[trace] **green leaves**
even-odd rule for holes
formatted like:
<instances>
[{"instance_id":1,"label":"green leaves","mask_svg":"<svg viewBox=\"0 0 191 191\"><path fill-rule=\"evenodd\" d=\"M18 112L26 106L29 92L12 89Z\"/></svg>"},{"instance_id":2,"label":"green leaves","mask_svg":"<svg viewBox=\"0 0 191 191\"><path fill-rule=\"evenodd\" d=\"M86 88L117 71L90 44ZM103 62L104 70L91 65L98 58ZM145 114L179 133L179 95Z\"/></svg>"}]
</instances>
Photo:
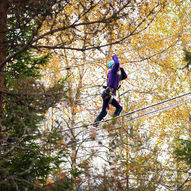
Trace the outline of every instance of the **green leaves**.
<instances>
[{"instance_id":1,"label":"green leaves","mask_svg":"<svg viewBox=\"0 0 191 191\"><path fill-rule=\"evenodd\" d=\"M174 153L176 156L176 157L178 160L186 162L190 167L191 169L191 142L190 140L180 139L181 138L177 139L176 138L177 146L174 151Z\"/></svg>"},{"instance_id":2,"label":"green leaves","mask_svg":"<svg viewBox=\"0 0 191 191\"><path fill-rule=\"evenodd\" d=\"M189 71L191 68L191 52L190 52L186 50L184 50L185 56L184 60L188 63L182 68L187 68Z\"/></svg>"},{"instance_id":3,"label":"green leaves","mask_svg":"<svg viewBox=\"0 0 191 191\"><path fill-rule=\"evenodd\" d=\"M58 167L60 157L49 155L45 152L46 146L42 144L40 129L44 116L44 112L59 101L62 97L64 95L63 90L65 79L64 79L54 86L47 88L40 82L41 72L42 68L50 61L50 54L39 55L34 49L30 48L15 55L6 65L5 83L8 94L5 94L3 105L3 113L1 113L1 118L3 127L2 130L2 139L5 143L1 145L1 156L0 161L2 172L0 169L0 176L1 180L0 187L4 190L35 190L35 182L38 181L41 185L46 183L48 175ZM23 43L28 43L32 37L33 33L34 25L28 23L20 27L21 22L16 21L13 12L13 17L9 16L8 26L9 30L7 36L9 43L7 55L9 56L19 50ZM55 144L60 138L57 132L51 132L50 139L51 143Z\"/></svg>"}]
</instances>

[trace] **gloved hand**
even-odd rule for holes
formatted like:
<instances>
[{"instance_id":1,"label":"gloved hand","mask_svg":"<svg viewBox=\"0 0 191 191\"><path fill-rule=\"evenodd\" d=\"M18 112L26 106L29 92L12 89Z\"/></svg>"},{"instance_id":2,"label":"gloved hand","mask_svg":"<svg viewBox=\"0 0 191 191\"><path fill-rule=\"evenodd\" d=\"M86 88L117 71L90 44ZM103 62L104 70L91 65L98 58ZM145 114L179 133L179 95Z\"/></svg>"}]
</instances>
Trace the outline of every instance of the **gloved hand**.
<instances>
[{"instance_id":1,"label":"gloved hand","mask_svg":"<svg viewBox=\"0 0 191 191\"><path fill-rule=\"evenodd\" d=\"M117 55L116 54L112 56L112 58L116 64L119 64L119 61Z\"/></svg>"}]
</instances>

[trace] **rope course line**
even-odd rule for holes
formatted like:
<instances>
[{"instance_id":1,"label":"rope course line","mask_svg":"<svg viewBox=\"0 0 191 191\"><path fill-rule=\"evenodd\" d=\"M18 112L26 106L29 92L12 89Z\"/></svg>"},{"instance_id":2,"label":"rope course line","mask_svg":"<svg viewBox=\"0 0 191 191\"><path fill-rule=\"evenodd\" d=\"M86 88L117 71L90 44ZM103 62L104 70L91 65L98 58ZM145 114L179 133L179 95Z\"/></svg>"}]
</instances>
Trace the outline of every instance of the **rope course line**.
<instances>
[{"instance_id":1,"label":"rope course line","mask_svg":"<svg viewBox=\"0 0 191 191\"><path fill-rule=\"evenodd\" d=\"M152 41L154 42L147 43L138 47L127 50L122 52L123 53L134 51L147 46L161 41L166 40L175 36L179 36L180 35L188 32L191 31L191 29L186 29L188 30L185 30L181 32L168 36L158 40ZM104 62L102 58L101 60L95 61L88 61L84 63L78 65L74 65L68 66L65 67L56 71L51 72L44 74L43 75L43 76L50 75L50 74L66 70L71 70L69 69L74 68L90 64L99 63L97 62L101 63ZM136 61L130 61L133 62L138 62Z\"/></svg>"},{"instance_id":2,"label":"rope course line","mask_svg":"<svg viewBox=\"0 0 191 191\"><path fill-rule=\"evenodd\" d=\"M127 113L121 115L114 118L110 118L99 122L99 123L103 123L111 121L115 119L116 119L132 115L133 114L143 111L147 109L149 109L172 101L186 96L191 94L191 90L190 92L185 93L181 95L179 95L175 97L168 99L162 101L145 107L135 110L131 112L127 112ZM158 112L162 111L167 110L170 108L183 104L183 103L191 101L191 97L186 99L164 107L153 111L148 112L139 116L135 117L131 119L128 119L127 122L133 120L135 120L148 115ZM78 126L69 129L58 131L61 132L65 132L69 131L86 127L92 126L95 123L93 122L86 124Z\"/></svg>"},{"instance_id":3,"label":"rope course line","mask_svg":"<svg viewBox=\"0 0 191 191\"><path fill-rule=\"evenodd\" d=\"M191 101L191 97L182 101L176 102L176 103L162 108L149 112L146 113L142 115L126 120L126 122L129 122L134 120L139 119L145 116L149 116L148 115L156 113L167 110L182 104L187 102ZM138 128L143 130L146 131L147 131L155 135L160 136L154 132L152 132L148 129L142 128ZM121 128L121 127L118 128L110 129L110 131L117 130ZM106 135L104 136L102 135L97 138L104 137L104 138L110 135ZM85 141L87 142L94 141L96 140L91 140L93 138L89 138L89 141ZM126 131L127 133L127 129L123 128L125 132ZM97 130L96 128L97 131L96 132L99 130L102 130L100 129ZM101 140L105 140L103 139L98 139ZM166 133L165 135L167 135Z\"/></svg>"},{"instance_id":4,"label":"rope course line","mask_svg":"<svg viewBox=\"0 0 191 191\"><path fill-rule=\"evenodd\" d=\"M174 107L190 101L191 101L191 97L182 101L177 102L171 105L161 108L157 110L152 111L136 117L134 118L128 119L126 122L132 121L143 117L151 114L167 110L168 109L170 109ZM82 140L80 140L78 139L76 143L80 143L81 144L83 143L94 142L106 140L111 136L107 134L105 135L101 135L97 136L97 133L93 139L90 135L90 137L87 137ZM156 133L151 131L151 130L143 128L139 128L139 129L143 129L142 130L150 132L152 134L157 135L155 136L160 136L160 135ZM117 128L110 129L110 131L117 130L121 128L121 127ZM102 129L96 129L96 134L97 132L98 131ZM70 143L68 144L70 145L74 143L72 142ZM123 128L125 132L126 131L127 133L127 130ZM172 135L170 134L165 134L165 136L168 135ZM104 122L106 121L101 121ZM109 121L108 119L107 121ZM190 93L191 95L191 92ZM90 131L89 132L90 134ZM87 135L87 132L86 133Z\"/></svg>"},{"instance_id":5,"label":"rope course line","mask_svg":"<svg viewBox=\"0 0 191 191\"><path fill-rule=\"evenodd\" d=\"M145 116L149 116L149 118L151 114L151 116L155 116L152 114L156 113L168 110L169 109L171 109L175 107L183 104L184 103L190 102L191 101L191 97L182 101L177 102L171 105L169 105L165 107L159 109L149 112L146 113L130 119L126 120L126 122L132 121L138 119L145 117ZM145 130L147 130L146 128Z\"/></svg>"}]
</instances>

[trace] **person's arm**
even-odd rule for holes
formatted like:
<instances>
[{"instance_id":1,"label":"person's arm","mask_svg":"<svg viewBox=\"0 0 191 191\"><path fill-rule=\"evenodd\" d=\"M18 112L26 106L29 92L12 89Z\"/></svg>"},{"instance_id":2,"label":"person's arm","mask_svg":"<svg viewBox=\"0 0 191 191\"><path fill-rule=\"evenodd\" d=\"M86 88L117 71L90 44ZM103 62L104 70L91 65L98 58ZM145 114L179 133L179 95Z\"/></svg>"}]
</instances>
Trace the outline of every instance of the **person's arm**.
<instances>
[{"instance_id":1,"label":"person's arm","mask_svg":"<svg viewBox=\"0 0 191 191\"><path fill-rule=\"evenodd\" d=\"M124 69L122 68L120 68L121 72L121 80L123 80L127 78L127 75Z\"/></svg>"},{"instance_id":2,"label":"person's arm","mask_svg":"<svg viewBox=\"0 0 191 191\"><path fill-rule=\"evenodd\" d=\"M120 66L119 61L117 55L116 54L112 56L113 59L115 63L113 67L112 68L112 72L115 72L113 71L117 72L119 68L119 64Z\"/></svg>"},{"instance_id":3,"label":"person's arm","mask_svg":"<svg viewBox=\"0 0 191 191\"><path fill-rule=\"evenodd\" d=\"M116 64L119 64L119 61L117 55L116 54L112 56L113 59Z\"/></svg>"}]
</instances>

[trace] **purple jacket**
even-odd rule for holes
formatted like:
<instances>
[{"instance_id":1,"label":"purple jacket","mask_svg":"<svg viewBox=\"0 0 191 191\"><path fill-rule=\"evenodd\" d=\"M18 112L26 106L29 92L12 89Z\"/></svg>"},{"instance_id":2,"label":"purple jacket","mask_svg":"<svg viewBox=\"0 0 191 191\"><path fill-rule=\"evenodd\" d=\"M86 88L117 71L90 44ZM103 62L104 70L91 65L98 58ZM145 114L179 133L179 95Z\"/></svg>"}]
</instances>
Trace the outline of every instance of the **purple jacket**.
<instances>
[{"instance_id":1,"label":"purple jacket","mask_svg":"<svg viewBox=\"0 0 191 191\"><path fill-rule=\"evenodd\" d=\"M113 92L114 95L116 95L116 91L119 85L119 81L122 80L126 79L127 77L127 75L123 68L120 68L119 60L118 59L117 55L113 55L112 57L115 63L111 70L108 72L107 79L108 79L107 82L107 87L110 87L114 89ZM121 73L120 71L121 69Z\"/></svg>"}]
</instances>

